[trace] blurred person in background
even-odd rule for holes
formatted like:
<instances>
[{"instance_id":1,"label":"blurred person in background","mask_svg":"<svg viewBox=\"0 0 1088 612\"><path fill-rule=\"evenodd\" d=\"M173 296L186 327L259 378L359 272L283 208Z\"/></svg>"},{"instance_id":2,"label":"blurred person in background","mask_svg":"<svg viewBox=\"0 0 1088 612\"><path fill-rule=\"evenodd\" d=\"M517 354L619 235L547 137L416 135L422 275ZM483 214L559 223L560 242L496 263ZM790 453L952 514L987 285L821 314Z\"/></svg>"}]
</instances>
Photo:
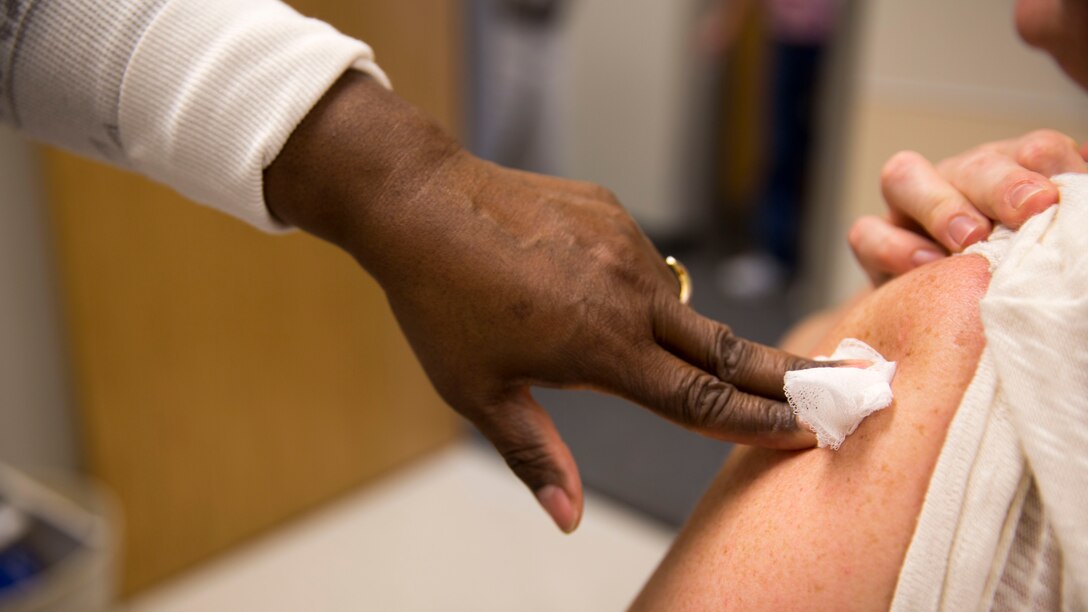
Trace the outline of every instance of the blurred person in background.
<instances>
[{"instance_id":1,"label":"blurred person in background","mask_svg":"<svg viewBox=\"0 0 1088 612\"><path fill-rule=\"evenodd\" d=\"M560 72L562 35L570 2L566 0L470 0L470 50L473 82L470 97L471 150L481 158L512 168L547 174L558 174L561 93L563 89Z\"/></svg>"},{"instance_id":2,"label":"blurred person in background","mask_svg":"<svg viewBox=\"0 0 1088 612\"><path fill-rule=\"evenodd\" d=\"M726 58L727 69L733 69L728 60L730 51L736 48L741 31L753 11L758 11L766 34L767 71L766 89L760 99L767 101L768 112L762 132L765 138L766 158L753 195L750 229L752 246L750 250L730 257L720 266L721 286L727 296L742 298L766 295L786 288L798 274L801 233L816 126L818 97L825 70L827 51L845 12L845 0L716 0L701 20L699 38L701 49Z\"/></svg>"}]
</instances>

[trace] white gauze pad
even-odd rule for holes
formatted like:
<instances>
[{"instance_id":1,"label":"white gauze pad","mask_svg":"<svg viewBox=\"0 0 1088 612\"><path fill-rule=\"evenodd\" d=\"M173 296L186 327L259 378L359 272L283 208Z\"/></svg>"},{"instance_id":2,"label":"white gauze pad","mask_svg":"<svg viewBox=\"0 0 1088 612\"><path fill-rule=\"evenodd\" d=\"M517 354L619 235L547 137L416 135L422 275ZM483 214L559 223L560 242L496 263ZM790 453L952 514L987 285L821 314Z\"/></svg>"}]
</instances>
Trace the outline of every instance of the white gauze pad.
<instances>
[{"instance_id":1,"label":"white gauze pad","mask_svg":"<svg viewBox=\"0 0 1088 612\"><path fill-rule=\"evenodd\" d=\"M785 394L796 415L816 434L819 446L837 450L848 435L852 434L863 419L871 414L888 406L894 400L890 384L896 372L896 363L888 361L877 351L862 341L852 338L845 338L830 357L817 357L816 360L865 360L873 363L869 368L827 367L790 371L785 374L784 382Z\"/></svg>"}]
</instances>

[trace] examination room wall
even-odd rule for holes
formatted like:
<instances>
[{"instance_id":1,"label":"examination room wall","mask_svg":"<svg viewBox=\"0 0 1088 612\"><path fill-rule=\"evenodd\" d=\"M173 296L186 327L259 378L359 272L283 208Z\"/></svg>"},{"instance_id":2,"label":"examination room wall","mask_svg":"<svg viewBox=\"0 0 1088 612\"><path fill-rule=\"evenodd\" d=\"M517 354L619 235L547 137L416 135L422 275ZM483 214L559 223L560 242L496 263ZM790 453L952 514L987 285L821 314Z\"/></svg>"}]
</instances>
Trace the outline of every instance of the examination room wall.
<instances>
[{"instance_id":1,"label":"examination room wall","mask_svg":"<svg viewBox=\"0 0 1088 612\"><path fill-rule=\"evenodd\" d=\"M55 285L47 231L46 212L41 199L37 158L32 154L33 148L5 127L0 132L0 205L3 221L0 225L0 461L36 468L71 468L78 464L68 404L68 381L63 363L61 334L58 318Z\"/></svg>"}]
</instances>

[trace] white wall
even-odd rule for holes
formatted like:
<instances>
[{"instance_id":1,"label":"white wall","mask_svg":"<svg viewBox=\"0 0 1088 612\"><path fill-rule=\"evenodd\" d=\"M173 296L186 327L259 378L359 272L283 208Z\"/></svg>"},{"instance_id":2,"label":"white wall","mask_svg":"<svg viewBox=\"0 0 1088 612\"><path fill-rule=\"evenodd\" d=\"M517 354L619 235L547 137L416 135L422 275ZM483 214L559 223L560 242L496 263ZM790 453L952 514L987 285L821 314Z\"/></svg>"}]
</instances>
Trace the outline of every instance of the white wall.
<instances>
[{"instance_id":1,"label":"white wall","mask_svg":"<svg viewBox=\"0 0 1088 612\"><path fill-rule=\"evenodd\" d=\"M1046 55L1024 45L1015 34L1012 8L1015 0L869 0L860 4L858 60L855 64L853 110L850 120L842 200L830 264L826 268L827 300L840 301L865 283L845 244L845 232L855 217L884 210L879 189L879 171L885 160L898 150L913 149L936 161L987 141L1015 136L1043 127L1061 130L1082 141L1088 139L1088 96L1075 87Z\"/></svg>"},{"instance_id":2,"label":"white wall","mask_svg":"<svg viewBox=\"0 0 1088 612\"><path fill-rule=\"evenodd\" d=\"M55 282L49 262L45 223L45 209L40 203L37 171L33 149L4 128L0 133L0 460L24 466L72 467L77 464L68 409L68 397L55 298Z\"/></svg>"},{"instance_id":3,"label":"white wall","mask_svg":"<svg viewBox=\"0 0 1088 612\"><path fill-rule=\"evenodd\" d=\"M689 154L694 77L692 25L700 0L581 0L571 3L565 41L563 131L561 142L562 173L575 178L594 181L612 189L647 231L655 235L670 235L682 230L693 212L683 196L690 193L685 168Z\"/></svg>"}]
</instances>

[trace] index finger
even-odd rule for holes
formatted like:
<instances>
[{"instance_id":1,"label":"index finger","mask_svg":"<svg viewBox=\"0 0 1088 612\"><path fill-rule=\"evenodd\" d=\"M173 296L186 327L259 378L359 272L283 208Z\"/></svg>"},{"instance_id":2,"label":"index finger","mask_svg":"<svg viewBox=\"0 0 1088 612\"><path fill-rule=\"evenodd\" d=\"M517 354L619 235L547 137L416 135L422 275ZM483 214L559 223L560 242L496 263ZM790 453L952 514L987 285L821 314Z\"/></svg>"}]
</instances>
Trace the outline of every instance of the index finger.
<instances>
[{"instance_id":1,"label":"index finger","mask_svg":"<svg viewBox=\"0 0 1088 612\"><path fill-rule=\"evenodd\" d=\"M1077 144L1072 138L1052 130L1037 130L1020 138L993 143L943 161L938 167L940 174L961 192L981 211L989 217L1015 229L1029 218L1058 202L1058 189L1049 181L1049 177L1066 172L1085 172L1088 167L1077 149Z\"/></svg>"},{"instance_id":2,"label":"index finger","mask_svg":"<svg viewBox=\"0 0 1088 612\"><path fill-rule=\"evenodd\" d=\"M661 306L655 319L654 335L660 345L687 362L742 390L769 398L784 399L783 381L786 371L828 366L827 362L817 362L739 337L727 326L702 316L677 301Z\"/></svg>"},{"instance_id":3,"label":"index finger","mask_svg":"<svg viewBox=\"0 0 1088 612\"><path fill-rule=\"evenodd\" d=\"M737 443L784 449L810 448L816 445L815 435L799 422L791 407L784 401L771 399L748 393L687 362L659 346L652 346L634 356L633 363L637 369L637 376L620 376L616 385L608 390L632 400L675 422L705 435Z\"/></svg>"},{"instance_id":4,"label":"index finger","mask_svg":"<svg viewBox=\"0 0 1088 612\"><path fill-rule=\"evenodd\" d=\"M1086 170L1085 161L1075 139L1056 130L1044 129L1031 132L1017 139L1001 142L997 146L1023 167L1049 177L1068 172L1082 172Z\"/></svg>"},{"instance_id":5,"label":"index finger","mask_svg":"<svg viewBox=\"0 0 1088 612\"><path fill-rule=\"evenodd\" d=\"M939 165L939 173L946 180L983 214L1012 228L1017 228L1026 220L1057 202L1059 197L1058 190L1045 175L1026 168L1010 157L995 151L984 151L966 157L947 160Z\"/></svg>"}]
</instances>

